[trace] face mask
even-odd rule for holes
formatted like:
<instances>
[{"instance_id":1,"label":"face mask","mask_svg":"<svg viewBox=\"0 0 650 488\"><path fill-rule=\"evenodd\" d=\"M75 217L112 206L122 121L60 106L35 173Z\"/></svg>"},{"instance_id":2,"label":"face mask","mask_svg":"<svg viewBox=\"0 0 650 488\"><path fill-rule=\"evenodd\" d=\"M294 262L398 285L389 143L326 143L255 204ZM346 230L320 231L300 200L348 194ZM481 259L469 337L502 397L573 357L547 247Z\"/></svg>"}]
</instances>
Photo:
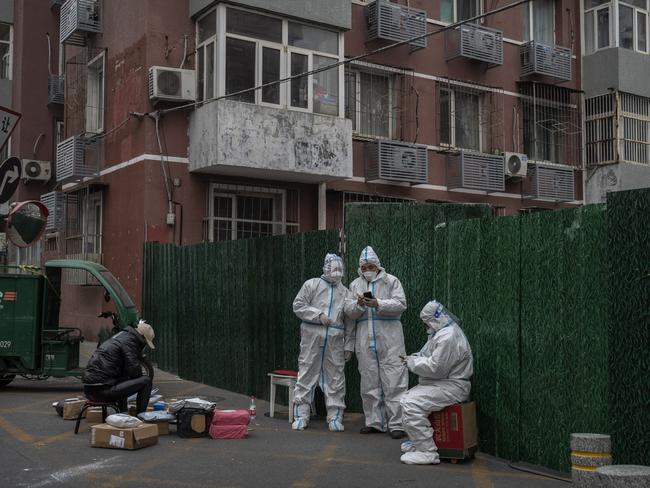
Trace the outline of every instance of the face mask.
<instances>
[{"instance_id":1,"label":"face mask","mask_svg":"<svg viewBox=\"0 0 650 488\"><path fill-rule=\"evenodd\" d=\"M362 273L364 277L368 282L372 282L376 277L377 276L377 272L373 271L367 271Z\"/></svg>"},{"instance_id":2,"label":"face mask","mask_svg":"<svg viewBox=\"0 0 650 488\"><path fill-rule=\"evenodd\" d=\"M332 271L328 277L331 282L337 284L341 282L343 274L341 271L335 270L336 271Z\"/></svg>"}]
</instances>

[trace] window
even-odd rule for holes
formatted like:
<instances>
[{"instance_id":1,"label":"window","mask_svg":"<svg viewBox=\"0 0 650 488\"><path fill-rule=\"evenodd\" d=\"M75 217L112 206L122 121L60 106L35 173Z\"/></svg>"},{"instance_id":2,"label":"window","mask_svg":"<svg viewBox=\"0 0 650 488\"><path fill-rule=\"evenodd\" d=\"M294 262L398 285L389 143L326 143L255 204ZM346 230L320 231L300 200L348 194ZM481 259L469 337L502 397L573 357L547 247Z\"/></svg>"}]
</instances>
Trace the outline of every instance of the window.
<instances>
[{"instance_id":1,"label":"window","mask_svg":"<svg viewBox=\"0 0 650 488\"><path fill-rule=\"evenodd\" d=\"M580 108L581 104L580 93L566 88L538 83L529 82L520 84L523 126L524 151L532 161L543 161L574 166L578 166L581 160L582 130Z\"/></svg>"},{"instance_id":2,"label":"window","mask_svg":"<svg viewBox=\"0 0 650 488\"><path fill-rule=\"evenodd\" d=\"M335 116L339 115L341 66L313 74L296 78L282 85L272 83L284 78L337 63L340 59L340 34L333 31L222 5L197 21L197 87L199 100L221 95L232 95L231 99L251 103L276 106L288 106L294 109ZM225 19L223 33L217 27L220 17ZM261 89L256 90L252 88L264 84L272 84ZM223 47L218 51L215 46L223 42ZM220 59L216 52L222 52L224 59ZM224 88L218 89L221 82Z\"/></svg>"},{"instance_id":3,"label":"window","mask_svg":"<svg viewBox=\"0 0 650 488\"><path fill-rule=\"evenodd\" d=\"M647 52L647 44L648 0L626 0L623 2L619 2L618 7L619 33L619 46L626 49L635 50L645 53Z\"/></svg>"},{"instance_id":4,"label":"window","mask_svg":"<svg viewBox=\"0 0 650 488\"><path fill-rule=\"evenodd\" d=\"M12 48L11 44L12 28L10 24L0 23L0 79L11 79L12 59Z\"/></svg>"},{"instance_id":5,"label":"window","mask_svg":"<svg viewBox=\"0 0 650 488\"><path fill-rule=\"evenodd\" d=\"M294 233L298 231L298 221L297 214L298 208L297 191L276 189L213 184L212 187L208 221L208 241L220 241L269 236L287 233Z\"/></svg>"},{"instance_id":6,"label":"window","mask_svg":"<svg viewBox=\"0 0 650 488\"><path fill-rule=\"evenodd\" d=\"M103 52L88 63L87 68L86 115L86 132L91 132L95 133L103 131L104 125L104 98L105 76L105 67L104 65L105 57Z\"/></svg>"},{"instance_id":7,"label":"window","mask_svg":"<svg viewBox=\"0 0 650 488\"><path fill-rule=\"evenodd\" d=\"M452 23L468 19L479 15L480 11L480 0L441 0L440 5L440 21Z\"/></svg>"},{"instance_id":8,"label":"window","mask_svg":"<svg viewBox=\"0 0 650 488\"><path fill-rule=\"evenodd\" d=\"M483 97L480 92L468 91L456 88L444 87L439 90L440 138L440 144L457 148L480 151L482 147L482 131L481 122L483 114Z\"/></svg>"},{"instance_id":9,"label":"window","mask_svg":"<svg viewBox=\"0 0 650 488\"><path fill-rule=\"evenodd\" d=\"M584 29L584 46L585 54L590 54L601 49L616 45L622 48L633 50L643 53L648 53L648 0L626 0L615 2L608 2L604 0L585 0ZM618 33L614 32L616 28L612 18L618 16Z\"/></svg>"},{"instance_id":10,"label":"window","mask_svg":"<svg viewBox=\"0 0 650 488\"><path fill-rule=\"evenodd\" d=\"M352 130L363 135L390 138L392 133L393 119L392 106L392 81L389 75L380 73L350 70L346 74L346 117L352 120Z\"/></svg>"},{"instance_id":11,"label":"window","mask_svg":"<svg viewBox=\"0 0 650 488\"><path fill-rule=\"evenodd\" d=\"M525 5L524 10L524 41L534 41L551 46L555 44L554 35L555 7L555 0L535 0Z\"/></svg>"},{"instance_id":12,"label":"window","mask_svg":"<svg viewBox=\"0 0 650 488\"><path fill-rule=\"evenodd\" d=\"M101 254L102 226L102 191L96 191L92 192L87 188L67 196L66 207L66 255L79 255L92 258Z\"/></svg>"}]
</instances>

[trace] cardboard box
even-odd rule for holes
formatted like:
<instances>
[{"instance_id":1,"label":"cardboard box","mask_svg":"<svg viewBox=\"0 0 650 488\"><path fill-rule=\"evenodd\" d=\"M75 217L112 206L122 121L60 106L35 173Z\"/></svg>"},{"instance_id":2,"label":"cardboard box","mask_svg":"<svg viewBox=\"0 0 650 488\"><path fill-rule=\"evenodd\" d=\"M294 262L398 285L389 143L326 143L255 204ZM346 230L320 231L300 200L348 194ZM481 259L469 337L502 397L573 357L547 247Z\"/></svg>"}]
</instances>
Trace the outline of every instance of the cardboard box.
<instances>
[{"instance_id":1,"label":"cardboard box","mask_svg":"<svg viewBox=\"0 0 650 488\"><path fill-rule=\"evenodd\" d=\"M156 425L158 429L158 435L167 435L170 433L169 428L169 422L147 422L147 423L152 425Z\"/></svg>"},{"instance_id":2,"label":"cardboard box","mask_svg":"<svg viewBox=\"0 0 650 488\"><path fill-rule=\"evenodd\" d=\"M429 419L434 430L434 440L437 446L440 457L450 459L464 459L472 456L477 449L477 438L476 407L474 402L467 402L469 403L458 404L450 406L439 412L434 412L430 415Z\"/></svg>"},{"instance_id":3,"label":"cardboard box","mask_svg":"<svg viewBox=\"0 0 650 488\"><path fill-rule=\"evenodd\" d=\"M148 424L144 423L137 427L131 428L119 428L106 424L102 424L94 425L91 430L91 447L119 449L134 450L153 445L158 442L158 427L153 424Z\"/></svg>"},{"instance_id":4,"label":"cardboard box","mask_svg":"<svg viewBox=\"0 0 650 488\"><path fill-rule=\"evenodd\" d=\"M76 420L79 414L83 407L86 403L86 399L70 399L64 401L63 408L63 413L62 418L66 420ZM86 412L84 412L85 417Z\"/></svg>"},{"instance_id":5,"label":"cardboard box","mask_svg":"<svg viewBox=\"0 0 650 488\"><path fill-rule=\"evenodd\" d=\"M85 414L87 423L92 425L96 424L100 424L104 422L102 414L102 407L92 407L87 409ZM112 409L109 410L112 411Z\"/></svg>"}]
</instances>

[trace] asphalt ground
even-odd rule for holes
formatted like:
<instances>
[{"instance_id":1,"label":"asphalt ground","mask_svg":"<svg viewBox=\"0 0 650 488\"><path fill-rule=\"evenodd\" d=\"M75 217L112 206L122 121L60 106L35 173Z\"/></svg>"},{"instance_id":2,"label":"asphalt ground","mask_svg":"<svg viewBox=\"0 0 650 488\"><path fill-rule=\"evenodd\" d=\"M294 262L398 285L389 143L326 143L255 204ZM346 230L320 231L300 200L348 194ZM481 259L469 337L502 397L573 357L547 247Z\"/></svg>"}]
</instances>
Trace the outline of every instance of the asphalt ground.
<instances>
[{"instance_id":1,"label":"asphalt ground","mask_svg":"<svg viewBox=\"0 0 650 488\"><path fill-rule=\"evenodd\" d=\"M400 462L399 441L384 435L359 435L364 420L360 414L346 414L344 433L329 433L323 419L314 419L306 431L292 432L286 416L286 406L281 418L268 418L268 403L258 400L257 409L258 415L246 440L183 439L174 434L160 437L157 445L134 451L90 448L90 427L82 420L79 434L74 435L74 421L61 420L51 406L52 402L81 394L80 380L71 378L34 381L18 378L7 387L0 389L0 487L88 487L98 488L147 487L301 487L443 487L510 488L519 487L542 488L567 487L568 483L512 469L506 462L480 453L473 460L455 464L443 461L439 466L408 466ZM248 408L248 397L190 381L157 370L154 383L165 398L198 395L217 402L218 408Z\"/></svg>"}]
</instances>

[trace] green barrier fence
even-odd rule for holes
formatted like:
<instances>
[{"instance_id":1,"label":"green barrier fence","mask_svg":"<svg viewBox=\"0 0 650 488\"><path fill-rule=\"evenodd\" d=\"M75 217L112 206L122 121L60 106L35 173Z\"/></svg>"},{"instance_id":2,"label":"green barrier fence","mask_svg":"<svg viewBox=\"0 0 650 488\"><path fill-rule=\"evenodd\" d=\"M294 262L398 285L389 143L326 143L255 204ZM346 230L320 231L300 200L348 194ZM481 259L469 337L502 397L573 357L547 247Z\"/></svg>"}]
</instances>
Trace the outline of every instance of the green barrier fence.
<instances>
[{"instance_id":1,"label":"green barrier fence","mask_svg":"<svg viewBox=\"0 0 650 488\"><path fill-rule=\"evenodd\" d=\"M358 256L365 245L373 246L387 271L402 280L409 307L402 318L408 353L418 350L427 338L418 314L428 299L437 298L460 317L473 349L476 363L472 394L478 408L480 450L515 461L523 461L565 471L569 469L569 434L576 431L613 433L615 462L650 464L650 403L648 378L650 258L648 254L650 191L614 194L607 206L593 206L513 217L489 218L489 207L480 205L426 204L354 204L346 207L345 244L348 283L357 277ZM290 304L304 280L320 274L324 254L339 249L338 231L322 231L296 235L182 247L147 243L145 253L144 316L156 327L158 342L155 358L161 368L179 373L183 377L268 399L267 372L279 367L296 369L299 345L298 323ZM359 378L354 359L346 367L348 409L360 411Z\"/></svg>"}]
</instances>

